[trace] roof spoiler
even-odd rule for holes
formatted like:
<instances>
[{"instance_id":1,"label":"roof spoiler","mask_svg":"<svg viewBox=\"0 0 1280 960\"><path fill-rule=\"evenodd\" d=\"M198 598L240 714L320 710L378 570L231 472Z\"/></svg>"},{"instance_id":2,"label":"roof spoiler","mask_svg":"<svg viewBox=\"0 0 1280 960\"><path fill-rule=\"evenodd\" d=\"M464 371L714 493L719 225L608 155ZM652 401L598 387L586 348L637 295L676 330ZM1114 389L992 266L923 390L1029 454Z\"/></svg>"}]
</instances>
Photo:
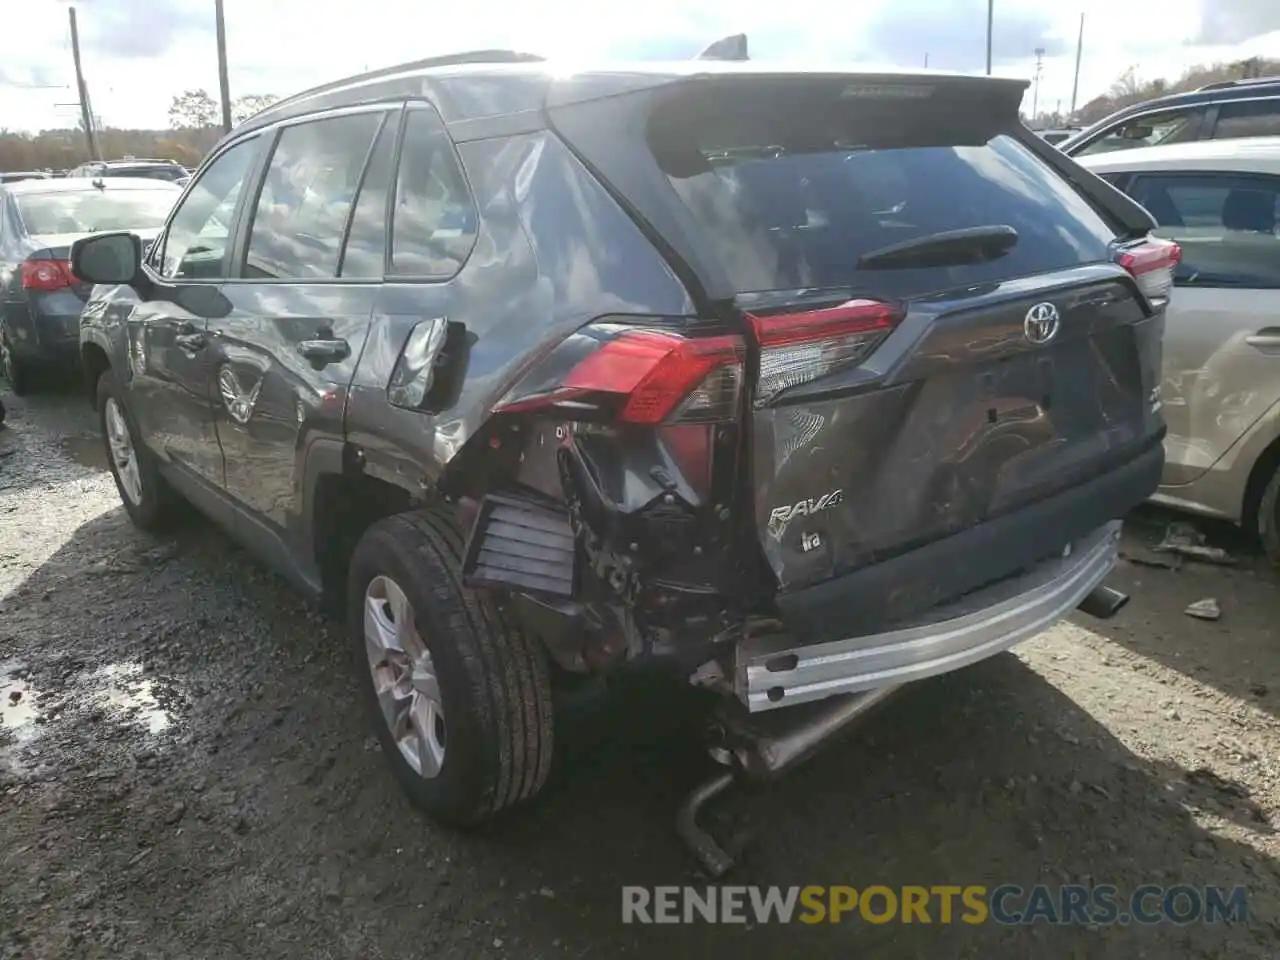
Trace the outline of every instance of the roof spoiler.
<instances>
[{"instance_id":1,"label":"roof spoiler","mask_svg":"<svg viewBox=\"0 0 1280 960\"><path fill-rule=\"evenodd\" d=\"M719 39L702 50L694 59L703 60L744 61L749 60L747 34L736 34Z\"/></svg>"}]
</instances>

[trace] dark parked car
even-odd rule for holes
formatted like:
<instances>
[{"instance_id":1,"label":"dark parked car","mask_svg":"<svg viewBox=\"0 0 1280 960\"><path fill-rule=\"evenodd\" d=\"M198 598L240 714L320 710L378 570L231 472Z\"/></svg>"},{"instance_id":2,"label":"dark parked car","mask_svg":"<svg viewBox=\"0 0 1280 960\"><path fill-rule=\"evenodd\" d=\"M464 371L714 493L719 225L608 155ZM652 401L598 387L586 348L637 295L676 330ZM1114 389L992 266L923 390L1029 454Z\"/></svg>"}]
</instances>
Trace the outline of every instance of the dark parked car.
<instances>
[{"instance_id":1,"label":"dark parked car","mask_svg":"<svg viewBox=\"0 0 1280 960\"><path fill-rule=\"evenodd\" d=\"M42 368L76 363L78 355L79 316L91 286L72 277L68 261L70 245L76 238L96 232L130 230L150 240L182 191L168 183L106 179L97 181L61 178L24 181L0 187L0 370L16 394L28 391Z\"/></svg>"},{"instance_id":2,"label":"dark parked car","mask_svg":"<svg viewBox=\"0 0 1280 960\"><path fill-rule=\"evenodd\" d=\"M73 169L68 175L76 177L132 177L163 180L173 182L185 182L185 178L189 177L189 171L179 163L169 160L138 159L110 161L92 161Z\"/></svg>"},{"instance_id":3,"label":"dark parked car","mask_svg":"<svg viewBox=\"0 0 1280 960\"><path fill-rule=\"evenodd\" d=\"M1091 155L1119 150L1206 140L1237 139L1280 135L1280 77L1217 82L1194 91L1169 95L1124 107L1058 144L1064 153L1073 156Z\"/></svg>"},{"instance_id":4,"label":"dark parked car","mask_svg":"<svg viewBox=\"0 0 1280 960\"><path fill-rule=\"evenodd\" d=\"M1100 586L1116 560L1120 516L1153 493L1161 473L1160 340L1177 245L1151 238L1147 212L1027 130L1017 118L1024 82L971 76L788 72L730 62L562 73L529 57L491 53L412 64L319 88L276 104L229 133L200 169L147 257L134 236L96 236L75 244L73 272L101 286L81 318L82 358L123 502L139 526L161 525L180 498L198 505L311 596L345 604L350 643L387 760L414 801L449 823L478 822L538 792L552 763L555 693L581 679L647 665L719 696L714 756L750 774L775 775L903 683L972 664L1046 628L1081 604L1105 614L1119 601Z\"/></svg>"}]
</instances>

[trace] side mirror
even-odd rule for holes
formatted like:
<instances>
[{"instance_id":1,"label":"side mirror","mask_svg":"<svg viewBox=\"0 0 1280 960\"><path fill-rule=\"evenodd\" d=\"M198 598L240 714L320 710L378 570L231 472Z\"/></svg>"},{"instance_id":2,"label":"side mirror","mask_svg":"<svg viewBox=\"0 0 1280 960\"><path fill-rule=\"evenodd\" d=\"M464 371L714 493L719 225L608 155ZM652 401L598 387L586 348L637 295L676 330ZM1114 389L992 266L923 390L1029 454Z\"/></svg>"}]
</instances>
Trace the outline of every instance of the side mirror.
<instances>
[{"instance_id":1,"label":"side mirror","mask_svg":"<svg viewBox=\"0 0 1280 960\"><path fill-rule=\"evenodd\" d=\"M130 232L111 232L97 234L74 241L71 248L71 269L74 276L81 281L94 284L132 284L141 272L142 251L140 238Z\"/></svg>"},{"instance_id":2,"label":"side mirror","mask_svg":"<svg viewBox=\"0 0 1280 960\"><path fill-rule=\"evenodd\" d=\"M1124 128L1121 133L1121 138L1125 140L1145 140L1151 136L1153 132L1153 127L1143 124L1134 124Z\"/></svg>"}]
</instances>

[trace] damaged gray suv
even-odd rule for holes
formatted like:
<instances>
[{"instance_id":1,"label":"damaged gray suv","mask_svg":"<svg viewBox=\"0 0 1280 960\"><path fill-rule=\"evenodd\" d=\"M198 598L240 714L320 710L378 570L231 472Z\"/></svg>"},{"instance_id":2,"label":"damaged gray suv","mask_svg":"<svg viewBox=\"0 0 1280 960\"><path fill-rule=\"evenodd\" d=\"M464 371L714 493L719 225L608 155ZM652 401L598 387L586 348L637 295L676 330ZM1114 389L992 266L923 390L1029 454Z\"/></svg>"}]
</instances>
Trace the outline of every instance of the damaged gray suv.
<instances>
[{"instance_id":1,"label":"damaged gray suv","mask_svg":"<svg viewBox=\"0 0 1280 960\"><path fill-rule=\"evenodd\" d=\"M719 698L711 754L730 768L693 796L684 823L712 870L728 862L691 821L697 804L738 774L775 776L901 684L963 667L1040 632L1081 604L1104 615L1121 599L1101 585L1116 560L1120 516L1154 492L1161 472L1160 340L1178 246L1149 236L1149 215L1019 124L1024 82L988 77L776 70L745 63L646 64L565 74L531 56L492 52L415 63L327 85L278 103L232 131L207 158L147 251L131 234L99 234L74 245L73 273L98 285L81 318L81 354L124 506L142 528L158 527L181 499L196 505L312 597L345 609L361 687L394 773L420 807L447 823L476 823L535 795L549 774L560 680L654 666Z\"/></svg>"}]
</instances>

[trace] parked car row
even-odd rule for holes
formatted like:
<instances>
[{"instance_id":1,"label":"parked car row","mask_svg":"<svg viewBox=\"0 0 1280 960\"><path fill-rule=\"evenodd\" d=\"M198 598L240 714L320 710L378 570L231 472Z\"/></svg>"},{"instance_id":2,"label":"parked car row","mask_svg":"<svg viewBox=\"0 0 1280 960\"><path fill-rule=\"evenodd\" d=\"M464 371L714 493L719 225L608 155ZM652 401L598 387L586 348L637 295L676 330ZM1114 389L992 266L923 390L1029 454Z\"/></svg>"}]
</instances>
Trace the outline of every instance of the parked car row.
<instances>
[{"instance_id":1,"label":"parked car row","mask_svg":"<svg viewBox=\"0 0 1280 960\"><path fill-rule=\"evenodd\" d=\"M310 597L344 612L360 685L392 771L415 803L446 823L473 824L536 795L551 767L558 691L643 666L714 695L713 756L745 776L774 777L908 682L956 669L1006 649L1076 609L1107 617L1125 600L1103 584L1117 559L1120 517L1154 494L1185 486L1217 463L1207 446L1165 457L1165 446L1194 446L1195 411L1169 416L1201 395L1243 423L1267 401L1253 387L1174 385L1160 360L1167 318L1234 309L1210 297L1181 301L1199 277L1225 275L1217 247L1268 241L1254 183L1199 183L1176 227L1148 209L1150 169L1086 170L1018 122L1025 82L992 77L786 70L734 63L647 64L562 75L530 55L491 51L423 61L337 82L276 103L226 135L169 212L110 227L88 214L54 237L29 229L40 183L3 189L23 239L9 310L31 331L37 296L69 295L48 310L65 344L67 308L77 313L79 356L124 508L141 528L161 527L183 499L202 509ZM79 180L84 198L131 197L141 181ZM1200 486L1225 514L1232 480ZM727 862L705 836L695 844L712 870ZM722 776L691 797L688 830L697 805L729 781Z\"/></svg>"},{"instance_id":2,"label":"parked car row","mask_svg":"<svg viewBox=\"0 0 1280 960\"><path fill-rule=\"evenodd\" d=\"M72 178L23 180L0 187L0 369L17 395L27 392L46 368L76 364L79 359L79 320L92 286L73 277L69 263L70 246L75 239L95 233L126 230L146 239L155 236L182 190L169 182L114 177L97 179Z\"/></svg>"}]
</instances>

